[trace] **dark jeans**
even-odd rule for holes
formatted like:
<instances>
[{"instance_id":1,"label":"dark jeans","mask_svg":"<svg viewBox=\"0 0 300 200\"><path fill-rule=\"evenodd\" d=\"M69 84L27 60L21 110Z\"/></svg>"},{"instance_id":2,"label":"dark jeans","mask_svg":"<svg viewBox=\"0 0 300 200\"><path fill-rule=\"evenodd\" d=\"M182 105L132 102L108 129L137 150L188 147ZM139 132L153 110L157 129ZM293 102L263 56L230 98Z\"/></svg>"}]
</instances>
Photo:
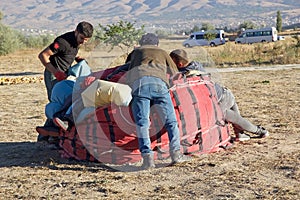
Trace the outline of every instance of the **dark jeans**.
<instances>
[{"instance_id":1,"label":"dark jeans","mask_svg":"<svg viewBox=\"0 0 300 200\"><path fill-rule=\"evenodd\" d=\"M51 101L50 98L51 100L51 96L52 90L55 84L58 82L54 75L46 69L45 68L44 75L44 80L47 91L48 100Z\"/></svg>"},{"instance_id":2,"label":"dark jeans","mask_svg":"<svg viewBox=\"0 0 300 200\"><path fill-rule=\"evenodd\" d=\"M51 96L52 90L55 84L58 82L53 74L46 69L44 71L44 82L46 87L48 100L50 101L51 100ZM49 119L47 119L44 124L44 127L50 127L58 130L58 127L54 124L53 120ZM38 135L37 140L38 141L48 140L49 137L41 136L43 135Z\"/></svg>"},{"instance_id":3,"label":"dark jeans","mask_svg":"<svg viewBox=\"0 0 300 200\"><path fill-rule=\"evenodd\" d=\"M49 101L51 101L51 96L52 90L55 84L58 82L54 75L46 69L45 68L44 75L44 80L47 91L47 96ZM47 119L44 125L46 127L56 127L52 120L51 119Z\"/></svg>"},{"instance_id":4,"label":"dark jeans","mask_svg":"<svg viewBox=\"0 0 300 200\"><path fill-rule=\"evenodd\" d=\"M139 147L140 153L145 154L152 153L149 132L150 121L149 120L151 105L155 106L165 127L167 130L170 144L169 145L170 151L172 152L180 150L180 135L177 121L174 109L170 95L166 83L160 79L155 77L148 76L144 76L134 82L132 88L133 90L132 95L133 97L131 106L136 125L136 129L138 137Z\"/></svg>"}]
</instances>

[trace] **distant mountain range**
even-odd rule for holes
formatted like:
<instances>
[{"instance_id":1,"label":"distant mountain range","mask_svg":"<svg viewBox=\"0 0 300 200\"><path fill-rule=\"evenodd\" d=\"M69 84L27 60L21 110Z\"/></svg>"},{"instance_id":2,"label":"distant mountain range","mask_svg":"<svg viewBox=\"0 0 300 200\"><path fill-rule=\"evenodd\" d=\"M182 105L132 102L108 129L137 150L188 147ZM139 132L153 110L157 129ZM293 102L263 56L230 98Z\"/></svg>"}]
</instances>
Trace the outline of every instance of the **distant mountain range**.
<instances>
[{"instance_id":1,"label":"distant mountain range","mask_svg":"<svg viewBox=\"0 0 300 200\"><path fill-rule=\"evenodd\" d=\"M102 24L110 24L122 20L134 22L138 25L144 24L147 29L183 30L187 28L191 28L195 25L201 27L201 23L210 23L217 27L236 27L241 23L245 21L252 21L260 26L276 26L276 12L280 9L283 21L283 25L295 24L300 22L300 0L202 0L80 0L2 0L0 4L0 10L4 16L1 22L17 29L43 29L57 31L73 30L79 21L85 20L91 22L95 25Z\"/></svg>"}]
</instances>

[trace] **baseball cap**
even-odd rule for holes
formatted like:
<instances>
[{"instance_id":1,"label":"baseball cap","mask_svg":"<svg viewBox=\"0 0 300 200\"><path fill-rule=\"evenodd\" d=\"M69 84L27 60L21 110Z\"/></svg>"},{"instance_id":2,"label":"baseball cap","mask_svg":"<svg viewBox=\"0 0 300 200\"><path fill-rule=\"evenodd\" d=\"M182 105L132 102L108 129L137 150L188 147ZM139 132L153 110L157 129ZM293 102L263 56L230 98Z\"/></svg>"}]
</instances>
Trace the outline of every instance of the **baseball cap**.
<instances>
[{"instance_id":1,"label":"baseball cap","mask_svg":"<svg viewBox=\"0 0 300 200\"><path fill-rule=\"evenodd\" d=\"M146 33L148 34L144 34L140 40L139 43L141 46L144 45L157 45L159 44L159 40L158 36L153 33Z\"/></svg>"}]
</instances>

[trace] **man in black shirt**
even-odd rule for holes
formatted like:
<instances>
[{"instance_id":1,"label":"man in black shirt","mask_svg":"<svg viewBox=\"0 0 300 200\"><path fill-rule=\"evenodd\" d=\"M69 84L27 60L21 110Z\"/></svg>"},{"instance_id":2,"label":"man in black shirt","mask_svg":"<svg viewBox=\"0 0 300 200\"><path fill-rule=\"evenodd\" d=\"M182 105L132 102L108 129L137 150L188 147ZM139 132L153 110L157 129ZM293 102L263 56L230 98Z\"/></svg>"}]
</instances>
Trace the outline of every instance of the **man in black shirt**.
<instances>
[{"instance_id":1,"label":"man in black shirt","mask_svg":"<svg viewBox=\"0 0 300 200\"><path fill-rule=\"evenodd\" d=\"M93 26L89 23L84 21L79 23L74 31L68 32L59 36L47 47L38 55L38 57L43 65L45 66L44 79L47 91L48 99L50 101L52 90L55 84L60 81L65 79L67 77L68 71L74 61L74 60L79 61L82 59L80 57L76 57L78 53L79 47L86 42L92 37L93 31ZM49 139L41 135L41 133L47 133L47 131L55 131L56 128L51 119L47 119L47 120L43 127L38 127L35 129L39 132L38 141L44 141Z\"/></svg>"}]
</instances>

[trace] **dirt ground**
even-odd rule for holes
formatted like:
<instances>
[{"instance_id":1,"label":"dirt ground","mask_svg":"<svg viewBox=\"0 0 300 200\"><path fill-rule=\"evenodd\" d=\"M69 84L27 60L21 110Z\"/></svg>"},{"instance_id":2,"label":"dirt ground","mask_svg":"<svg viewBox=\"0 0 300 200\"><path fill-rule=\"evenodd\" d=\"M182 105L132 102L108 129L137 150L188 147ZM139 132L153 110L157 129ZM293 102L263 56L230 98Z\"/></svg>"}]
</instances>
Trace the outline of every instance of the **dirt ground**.
<instances>
[{"instance_id":1,"label":"dirt ground","mask_svg":"<svg viewBox=\"0 0 300 200\"><path fill-rule=\"evenodd\" d=\"M35 127L43 124L45 120L44 107L47 102L45 88L43 82L27 83L7 85L0 85L1 106L0 117L1 132L0 137L0 199L206 199L218 200L223 199L300 199L300 101L300 68L290 68L283 69L219 72L224 84L234 92L242 115L254 123L263 125L270 133L270 137L263 139L254 139L244 142L235 143L232 149L202 156L179 166L158 168L148 171L122 172L113 170L101 164L81 162L61 158L57 150L49 146L37 145ZM0 68L0 76L17 77L21 76L40 77L43 69L37 60L37 52L22 52L13 56L7 56L1 57Z\"/></svg>"}]
</instances>

